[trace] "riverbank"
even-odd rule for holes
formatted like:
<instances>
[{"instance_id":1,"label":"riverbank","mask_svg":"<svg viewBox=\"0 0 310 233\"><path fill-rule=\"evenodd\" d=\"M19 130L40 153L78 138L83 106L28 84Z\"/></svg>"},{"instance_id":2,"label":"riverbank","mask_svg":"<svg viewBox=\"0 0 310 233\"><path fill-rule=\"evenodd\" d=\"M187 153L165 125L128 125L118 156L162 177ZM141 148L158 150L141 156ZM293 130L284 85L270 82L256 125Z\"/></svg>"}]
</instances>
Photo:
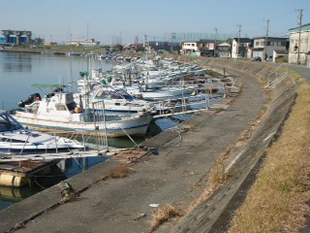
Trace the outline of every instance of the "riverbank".
<instances>
[{"instance_id":1,"label":"riverbank","mask_svg":"<svg viewBox=\"0 0 310 233\"><path fill-rule=\"evenodd\" d=\"M262 163L260 170L247 195L245 200L237 211L230 224L229 233L250 232L310 232L309 215L310 209L309 202L310 190L308 185L309 181L309 169L310 165L309 158L309 146L308 134L310 130L309 110L308 105L310 99L309 95L310 87L302 76L295 73L291 72L291 76L298 80L298 86L296 98L288 117L281 128L281 134L273 143Z\"/></svg>"},{"instance_id":2,"label":"riverbank","mask_svg":"<svg viewBox=\"0 0 310 233\"><path fill-rule=\"evenodd\" d=\"M294 90L285 85L271 96L267 97L260 78L268 76L275 69L270 69L262 64L254 66L241 62L202 60L193 62L206 63L215 69L221 69L237 75L238 82L242 88L240 95L235 99L227 99L220 109L212 109L197 115L172 130L163 133L145 142L144 146L151 148L153 153L149 153L132 163L125 169L122 162L111 160L68 180L74 189L79 192L79 197L71 202L61 203L61 193L63 186L59 184L0 213L2 219L0 229L21 228L18 232L65 232L69 231L82 232L149 232L151 228L150 223L153 219L154 210L160 209L167 204L173 206L177 211L176 216L186 214L179 222L177 217L172 219L166 224L159 225L155 232L206 232L227 227L232 213L236 207L231 200L238 202L244 198L237 195L245 193L241 186L249 175L255 177L251 172L259 170L255 165L265 153L265 149L273 139L285 118L294 98ZM224 174L222 168L226 168L227 164L236 164L240 159L244 162L238 167L231 165L237 172L232 174L239 179L230 179L227 186L220 183L221 188L211 196L209 191L209 199L196 203L212 181L209 171L218 171L219 178ZM121 179L113 179L111 173L120 169L126 170L126 175ZM261 118L267 110L267 105L273 105L263 122ZM290 90L284 96L285 90ZM245 157L239 157L242 153ZM273 100L271 104L269 98Z\"/></svg>"},{"instance_id":3,"label":"riverbank","mask_svg":"<svg viewBox=\"0 0 310 233\"><path fill-rule=\"evenodd\" d=\"M99 54L106 52L102 47L86 47L66 46L56 46L48 45L50 46L44 45L46 46L41 45L43 46L22 46L4 47L0 49L0 52L4 52L25 53L40 54L47 53L51 53L55 55L60 55L64 56L68 54L68 53L81 54L86 54L90 53Z\"/></svg>"}]
</instances>

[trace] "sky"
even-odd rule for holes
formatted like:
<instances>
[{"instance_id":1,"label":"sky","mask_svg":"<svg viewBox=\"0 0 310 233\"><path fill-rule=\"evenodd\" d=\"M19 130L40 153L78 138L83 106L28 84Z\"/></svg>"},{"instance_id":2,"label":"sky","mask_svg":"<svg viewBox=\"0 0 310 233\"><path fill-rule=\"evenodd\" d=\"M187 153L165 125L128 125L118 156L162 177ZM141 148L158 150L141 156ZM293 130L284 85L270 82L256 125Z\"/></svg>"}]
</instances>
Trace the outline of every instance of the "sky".
<instances>
[{"instance_id":1,"label":"sky","mask_svg":"<svg viewBox=\"0 0 310 233\"><path fill-rule=\"evenodd\" d=\"M138 37L139 42L150 41L171 41L174 34L177 41L186 35L186 39L202 36L219 38L226 36L237 37L240 31L240 36L250 38L264 36L282 37L287 35L288 29L298 26L298 17L302 9L302 24L310 23L310 0L233 0L186 0L76 0L0 0L0 30L23 30L32 31L32 38L40 37L48 41L63 43L70 39L75 40L94 39L102 44L109 44L119 42L123 44L134 43ZM213 38L200 38L204 39L215 39Z\"/></svg>"}]
</instances>

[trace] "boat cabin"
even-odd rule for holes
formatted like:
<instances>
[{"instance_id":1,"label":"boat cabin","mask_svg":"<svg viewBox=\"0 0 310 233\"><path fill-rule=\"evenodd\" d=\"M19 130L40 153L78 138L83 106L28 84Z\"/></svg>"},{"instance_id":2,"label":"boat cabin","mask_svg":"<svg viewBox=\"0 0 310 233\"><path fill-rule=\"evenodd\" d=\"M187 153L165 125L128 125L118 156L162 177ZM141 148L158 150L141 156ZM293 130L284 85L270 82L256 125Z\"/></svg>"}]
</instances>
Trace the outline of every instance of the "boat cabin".
<instances>
[{"instance_id":1,"label":"boat cabin","mask_svg":"<svg viewBox=\"0 0 310 233\"><path fill-rule=\"evenodd\" d=\"M51 95L47 95L41 100L37 100L30 104L25 106L24 110L28 113L33 114L33 117L37 118L54 119L60 119L64 120L66 119L72 121L79 121L81 118L82 108L78 106L74 100L73 93L56 92Z\"/></svg>"}]
</instances>

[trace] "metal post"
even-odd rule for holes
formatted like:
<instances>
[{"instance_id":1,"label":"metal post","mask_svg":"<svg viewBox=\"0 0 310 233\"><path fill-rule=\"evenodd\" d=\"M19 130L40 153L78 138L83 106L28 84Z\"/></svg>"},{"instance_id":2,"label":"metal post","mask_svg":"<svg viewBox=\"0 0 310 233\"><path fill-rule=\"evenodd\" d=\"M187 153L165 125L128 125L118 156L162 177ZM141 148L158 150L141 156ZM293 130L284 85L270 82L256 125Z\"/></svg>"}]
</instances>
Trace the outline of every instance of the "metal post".
<instances>
[{"instance_id":1,"label":"metal post","mask_svg":"<svg viewBox=\"0 0 310 233\"><path fill-rule=\"evenodd\" d=\"M239 52L240 40L241 30L241 26L243 25L237 25L239 29L238 30L238 44L236 48L236 58L238 58Z\"/></svg>"},{"instance_id":2,"label":"metal post","mask_svg":"<svg viewBox=\"0 0 310 233\"><path fill-rule=\"evenodd\" d=\"M214 57L216 57L216 50L217 36L217 29L215 26L214 31L215 29L215 33L214 46Z\"/></svg>"},{"instance_id":3,"label":"metal post","mask_svg":"<svg viewBox=\"0 0 310 233\"><path fill-rule=\"evenodd\" d=\"M301 9L297 11L300 11L299 18L298 16L299 24L299 35L298 44L297 59L297 64L300 64L300 49L301 33L302 20L303 14L303 9Z\"/></svg>"},{"instance_id":4,"label":"metal post","mask_svg":"<svg viewBox=\"0 0 310 233\"><path fill-rule=\"evenodd\" d=\"M266 34L264 46L264 52L262 60L267 60L265 59L267 54L267 58L268 56L267 49L268 41L269 24L270 20L268 18L267 23Z\"/></svg>"}]
</instances>

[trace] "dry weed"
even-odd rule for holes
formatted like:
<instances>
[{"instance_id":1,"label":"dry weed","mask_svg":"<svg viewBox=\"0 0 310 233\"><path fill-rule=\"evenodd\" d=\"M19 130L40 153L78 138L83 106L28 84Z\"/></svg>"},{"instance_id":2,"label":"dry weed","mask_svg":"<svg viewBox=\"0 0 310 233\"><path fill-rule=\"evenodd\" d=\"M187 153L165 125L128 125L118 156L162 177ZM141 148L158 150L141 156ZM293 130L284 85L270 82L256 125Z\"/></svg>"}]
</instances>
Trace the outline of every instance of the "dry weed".
<instances>
[{"instance_id":1,"label":"dry weed","mask_svg":"<svg viewBox=\"0 0 310 233\"><path fill-rule=\"evenodd\" d=\"M310 106L310 86L306 84L302 84L299 89L297 97L290 116L285 123L282 134L276 142L269 148L267 157L260 172L259 173L257 179L251 188L245 201L239 209L231 223L230 233L238 232L299 232L302 227L306 224L306 220L305 216L310 212L310 207L306 204L309 202L310 191L306 185L309 181L310 153L310 140L307 138L310 130L310 109L306 106Z\"/></svg>"},{"instance_id":2,"label":"dry weed","mask_svg":"<svg viewBox=\"0 0 310 233\"><path fill-rule=\"evenodd\" d=\"M162 224L170 219L175 217L179 217L183 216L183 213L179 210L176 209L176 208L169 204L165 204L163 207L163 208L156 210L152 215L152 220L149 221L150 223L151 228L149 232L153 232L154 231Z\"/></svg>"},{"instance_id":3,"label":"dry weed","mask_svg":"<svg viewBox=\"0 0 310 233\"><path fill-rule=\"evenodd\" d=\"M251 132L250 134L249 129L247 129L243 131L241 135L237 138L237 141L243 141L249 139L251 136Z\"/></svg>"},{"instance_id":4,"label":"dry weed","mask_svg":"<svg viewBox=\"0 0 310 233\"><path fill-rule=\"evenodd\" d=\"M128 176L130 172L132 172L133 169L131 164L123 164L119 166L114 170L109 172L108 174L108 178L114 178L114 179L127 177Z\"/></svg>"}]
</instances>

